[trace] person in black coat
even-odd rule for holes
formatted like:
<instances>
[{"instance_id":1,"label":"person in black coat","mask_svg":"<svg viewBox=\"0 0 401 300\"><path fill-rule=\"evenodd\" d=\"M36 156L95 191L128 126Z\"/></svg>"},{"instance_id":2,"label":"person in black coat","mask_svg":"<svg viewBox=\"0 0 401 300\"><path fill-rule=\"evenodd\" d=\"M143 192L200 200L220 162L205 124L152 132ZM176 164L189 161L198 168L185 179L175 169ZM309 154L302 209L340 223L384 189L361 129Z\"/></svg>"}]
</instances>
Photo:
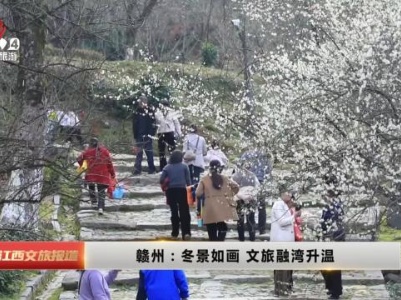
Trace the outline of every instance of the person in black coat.
<instances>
[{"instance_id":1,"label":"person in black coat","mask_svg":"<svg viewBox=\"0 0 401 300\"><path fill-rule=\"evenodd\" d=\"M133 115L133 130L135 145L139 150L138 154L137 152L133 175L138 175L142 173L142 168L143 150L145 150L149 171L148 169L149 174L153 174L157 172L154 163L154 157L153 150L152 137L155 136L157 127L156 126L155 113L154 108L150 105L148 105L148 100L146 96L141 96L138 101L138 107L135 111Z\"/></svg>"},{"instance_id":2,"label":"person in black coat","mask_svg":"<svg viewBox=\"0 0 401 300\"><path fill-rule=\"evenodd\" d=\"M327 203L326 207L323 209L322 214L321 221L322 219L321 226L324 240L335 241L345 241L345 231L343 223L343 219L344 213L343 206L341 201L338 197L338 194L332 190L329 190L326 197ZM339 299L342 294L342 277L341 270L331 270L329 271L321 271L323 277L325 282L325 286L328 291L329 299Z\"/></svg>"}]
</instances>

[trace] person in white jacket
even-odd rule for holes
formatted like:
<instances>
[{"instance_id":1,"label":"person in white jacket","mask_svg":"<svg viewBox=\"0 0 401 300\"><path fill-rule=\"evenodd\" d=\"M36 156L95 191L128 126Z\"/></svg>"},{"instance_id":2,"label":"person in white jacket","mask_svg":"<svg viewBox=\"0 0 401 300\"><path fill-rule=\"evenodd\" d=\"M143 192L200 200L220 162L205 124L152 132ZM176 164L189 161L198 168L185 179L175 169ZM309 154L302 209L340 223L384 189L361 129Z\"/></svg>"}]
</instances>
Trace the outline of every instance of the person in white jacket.
<instances>
[{"instance_id":1,"label":"person in white jacket","mask_svg":"<svg viewBox=\"0 0 401 300\"><path fill-rule=\"evenodd\" d=\"M73 137L76 137L82 147L84 142L83 139L82 134L80 126L80 121L78 117L73 111L70 111L62 114L60 121L60 125L63 129L64 133L65 131L66 137L65 142L68 143L72 143L73 141Z\"/></svg>"},{"instance_id":2,"label":"person in white jacket","mask_svg":"<svg viewBox=\"0 0 401 300\"><path fill-rule=\"evenodd\" d=\"M272 207L270 241L271 242L295 242L294 223L296 218L301 216L301 211L292 212L293 201L294 197L292 193L282 188L281 199L276 201ZM293 281L292 276L293 270L274 270L274 277L275 287L274 292L276 296L288 295L292 290Z\"/></svg>"},{"instance_id":3,"label":"person in white jacket","mask_svg":"<svg viewBox=\"0 0 401 300\"><path fill-rule=\"evenodd\" d=\"M183 143L184 161L188 166L190 170L191 182L192 185L196 185L200 180L200 174L204 172L205 166L205 162L204 158L207 154L207 148L205 138L199 135L196 125L190 125L189 132L185 137ZM186 158L185 154L188 150L188 152L192 151L195 155L195 159L186 162Z\"/></svg>"},{"instance_id":4,"label":"person in white jacket","mask_svg":"<svg viewBox=\"0 0 401 300\"><path fill-rule=\"evenodd\" d=\"M209 149L206 156L205 157L205 163L208 164L213 160L218 160L223 168L228 165L228 158L220 148L219 143L215 140L214 140L211 145L211 149Z\"/></svg>"},{"instance_id":5,"label":"person in white jacket","mask_svg":"<svg viewBox=\"0 0 401 300\"><path fill-rule=\"evenodd\" d=\"M232 177L232 180L236 182L240 187L240 191L233 197L237 204L237 212L239 219L237 222L237 228L239 241L245 241L245 221L246 219L247 229L249 233L249 241L255 241L256 235L255 211L257 210L257 196L260 185L259 181L255 174L247 169L248 165L245 165L244 168L238 168Z\"/></svg>"},{"instance_id":6,"label":"person in white jacket","mask_svg":"<svg viewBox=\"0 0 401 300\"><path fill-rule=\"evenodd\" d=\"M180 114L172 109L170 108L170 104L168 101L164 101L160 104L162 104L155 114L156 121L158 137L158 148L160 163L160 173L167 164L166 151L166 145L167 149L170 153L176 149L176 140L182 136L181 126L179 120Z\"/></svg>"}]
</instances>

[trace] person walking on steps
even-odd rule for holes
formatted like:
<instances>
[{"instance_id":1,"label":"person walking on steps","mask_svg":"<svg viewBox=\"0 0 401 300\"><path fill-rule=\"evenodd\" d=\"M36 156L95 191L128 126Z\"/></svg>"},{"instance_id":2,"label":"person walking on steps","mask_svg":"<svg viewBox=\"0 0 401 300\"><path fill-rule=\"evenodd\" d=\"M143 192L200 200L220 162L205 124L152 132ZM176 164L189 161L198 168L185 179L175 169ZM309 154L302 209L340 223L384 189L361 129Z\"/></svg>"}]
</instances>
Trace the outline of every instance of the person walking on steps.
<instances>
[{"instance_id":1,"label":"person walking on steps","mask_svg":"<svg viewBox=\"0 0 401 300\"><path fill-rule=\"evenodd\" d=\"M176 140L182 136L181 127L179 120L178 113L170 108L170 103L166 100L161 103L160 109L156 111L155 115L156 119L156 123L158 127L157 131L158 135L158 148L160 163L160 170L161 172L167 163L166 154L166 148L169 153L175 150L176 146Z\"/></svg>"},{"instance_id":2,"label":"person walking on steps","mask_svg":"<svg viewBox=\"0 0 401 300\"><path fill-rule=\"evenodd\" d=\"M199 182L200 178L200 174L204 171L205 165L204 157L207 155L207 149L206 142L204 138L198 134L198 128L194 125L190 125L189 132L185 137L183 143L184 161L189 167L191 178L191 184L195 185Z\"/></svg>"},{"instance_id":3,"label":"person walking on steps","mask_svg":"<svg viewBox=\"0 0 401 300\"><path fill-rule=\"evenodd\" d=\"M240 160L241 164L246 162L250 164L250 171L254 173L257 177L261 185L263 186L265 182L272 179L272 164L267 154L263 150L259 149L250 149L241 156ZM261 235L266 234L266 223L267 219L266 206L266 197L263 193L259 193L258 198L258 229ZM263 191L263 189L260 190Z\"/></svg>"},{"instance_id":4,"label":"person walking on steps","mask_svg":"<svg viewBox=\"0 0 401 300\"><path fill-rule=\"evenodd\" d=\"M138 106L133 115L133 132L134 136L135 144L139 151L136 155L136 159L134 168L133 175L140 175L142 171L142 163L144 149L147 158L148 168L149 168L148 173L152 174L156 173L156 169L154 163L153 145L152 140L156 133L156 124L154 108L148 104L148 100L146 96L141 96L138 100Z\"/></svg>"},{"instance_id":5,"label":"person walking on steps","mask_svg":"<svg viewBox=\"0 0 401 300\"><path fill-rule=\"evenodd\" d=\"M208 164L213 160L219 160L221 164L223 169L227 166L228 162L228 158L220 148L220 146L217 140L213 140L213 141L210 148L207 152L207 154L205 157L205 163Z\"/></svg>"},{"instance_id":6,"label":"person walking on steps","mask_svg":"<svg viewBox=\"0 0 401 300\"><path fill-rule=\"evenodd\" d=\"M202 217L203 219L203 224L206 224L208 235L210 241L224 241L228 230L226 222L228 220L238 221L236 209L236 204L233 199L234 195L238 193L239 189L239 185L226 176L220 174L221 170L221 163L217 160L212 160L209 165L209 174L203 177L199 183L196 192L197 201L200 201L201 197L204 196L204 204Z\"/></svg>"},{"instance_id":7,"label":"person walking on steps","mask_svg":"<svg viewBox=\"0 0 401 300\"><path fill-rule=\"evenodd\" d=\"M238 167L231 179L238 184L240 188L239 192L235 195L234 199L237 204L237 212L239 219L237 223L237 227L238 235L240 241L245 241L245 220L246 222L250 241L255 241L255 233L256 229L255 218L255 212L257 209L257 201L258 189L260 185L259 181L255 174L248 170L249 166L245 164L242 169Z\"/></svg>"},{"instance_id":8,"label":"person walking on steps","mask_svg":"<svg viewBox=\"0 0 401 300\"><path fill-rule=\"evenodd\" d=\"M327 203L325 207L322 212L321 223L323 238L326 241L334 241L338 242L345 241L345 231L343 222L344 212L342 203L339 197L339 193L337 193L333 190L328 190L327 195L324 197ZM341 270L325 270L321 272L325 282L325 286L328 291L329 299L339 299L342 294L343 287L342 286L342 275Z\"/></svg>"},{"instance_id":9,"label":"person walking on steps","mask_svg":"<svg viewBox=\"0 0 401 300\"><path fill-rule=\"evenodd\" d=\"M136 300L187 300L189 297L189 288L186 276L183 270L140 270L139 275L138 290Z\"/></svg>"},{"instance_id":10,"label":"person walking on steps","mask_svg":"<svg viewBox=\"0 0 401 300\"><path fill-rule=\"evenodd\" d=\"M191 234L191 226L190 222L191 220L189 207L187 199L187 191L186 187L191 185L189 167L181 161L183 161L183 152L176 150L172 152L168 165L165 166L160 177L160 184L166 187L166 192L167 202L170 207L171 212L172 236L174 238L178 238L180 226L181 224L181 231L183 240L190 240Z\"/></svg>"},{"instance_id":11,"label":"person walking on steps","mask_svg":"<svg viewBox=\"0 0 401 300\"><path fill-rule=\"evenodd\" d=\"M62 125L67 136L66 137L65 142L69 144L72 144L74 136L78 141L81 147L82 145L83 147L84 141L82 135L80 124L80 121L77 115L72 111L68 111L70 112L65 113L61 121L61 125Z\"/></svg>"},{"instance_id":12,"label":"person walking on steps","mask_svg":"<svg viewBox=\"0 0 401 300\"><path fill-rule=\"evenodd\" d=\"M79 165L82 166L84 161L87 160L87 169L85 177L85 181L88 187L90 200L93 206L97 206L99 215L102 215L104 211L105 205L106 190L110 184L111 179L115 180L115 171L110 154L107 148L99 144L98 138L92 138L89 143L89 148L82 153L77 160ZM95 190L97 186L97 195Z\"/></svg>"},{"instance_id":13,"label":"person walking on steps","mask_svg":"<svg viewBox=\"0 0 401 300\"><path fill-rule=\"evenodd\" d=\"M85 270L80 272L80 278L78 284L78 294L79 300L111 300L109 285L113 283L117 276L120 270L113 270L104 275L100 271L96 270Z\"/></svg>"}]
</instances>

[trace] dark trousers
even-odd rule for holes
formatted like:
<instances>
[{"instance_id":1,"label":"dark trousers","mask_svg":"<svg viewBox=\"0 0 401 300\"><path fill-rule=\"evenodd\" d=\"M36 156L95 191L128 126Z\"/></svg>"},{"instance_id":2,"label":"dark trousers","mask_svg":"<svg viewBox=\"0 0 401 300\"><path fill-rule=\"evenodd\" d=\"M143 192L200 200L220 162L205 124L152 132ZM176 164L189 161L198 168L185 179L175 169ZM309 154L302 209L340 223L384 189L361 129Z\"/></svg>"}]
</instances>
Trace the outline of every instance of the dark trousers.
<instances>
[{"instance_id":1,"label":"dark trousers","mask_svg":"<svg viewBox=\"0 0 401 300\"><path fill-rule=\"evenodd\" d=\"M330 271L321 271L321 273L324 279L326 288L333 296L337 297L341 295L342 295L342 275L341 270L332 270Z\"/></svg>"},{"instance_id":2,"label":"dark trousers","mask_svg":"<svg viewBox=\"0 0 401 300\"><path fill-rule=\"evenodd\" d=\"M292 274L293 276L293 271L289 270L274 270L274 285L275 283L274 291L275 295L280 296L286 296L292 291L293 285L293 279Z\"/></svg>"},{"instance_id":3,"label":"dark trousers","mask_svg":"<svg viewBox=\"0 0 401 300\"><path fill-rule=\"evenodd\" d=\"M154 159L153 150L152 139L149 137L145 136L140 139L136 140L136 146L140 148L142 148L136 156L136 160L135 162L134 171L137 173L141 173L142 171L143 150L145 150L145 152L149 169L149 173L154 173L156 170L154 163Z\"/></svg>"},{"instance_id":4,"label":"dark trousers","mask_svg":"<svg viewBox=\"0 0 401 300\"><path fill-rule=\"evenodd\" d=\"M166 132L168 133L164 133L158 134L158 149L160 161L160 170L161 172L166 165L167 165L166 150L167 145L167 149L170 153L175 150L176 146L176 141L174 136L174 132Z\"/></svg>"},{"instance_id":5,"label":"dark trousers","mask_svg":"<svg viewBox=\"0 0 401 300\"><path fill-rule=\"evenodd\" d=\"M90 183L88 184L89 194L90 200L92 204L96 204L97 203L99 209L104 209L105 207L105 203L106 191L108 187L108 185L101 184L97 184L97 196L95 188L96 184L94 183Z\"/></svg>"},{"instance_id":6,"label":"dark trousers","mask_svg":"<svg viewBox=\"0 0 401 300\"><path fill-rule=\"evenodd\" d=\"M198 183L199 183L200 179L200 174L205 170L202 168L198 167L191 164L191 165L187 166L189 167L190 174L191 184L194 185Z\"/></svg>"},{"instance_id":7,"label":"dark trousers","mask_svg":"<svg viewBox=\"0 0 401 300\"><path fill-rule=\"evenodd\" d=\"M209 238L209 241L224 241L225 239L228 228L226 223L224 222L217 222L219 223L214 223L206 224L208 234Z\"/></svg>"},{"instance_id":8,"label":"dark trousers","mask_svg":"<svg viewBox=\"0 0 401 300\"><path fill-rule=\"evenodd\" d=\"M245 219L246 221L246 226L249 233L250 242L251 241L255 241L255 230L256 226L255 221L255 213L251 211L244 211L244 204L240 203L238 203L237 209L237 213L239 217L239 221L238 219L237 224L238 237L240 241L245 241Z\"/></svg>"},{"instance_id":9,"label":"dark trousers","mask_svg":"<svg viewBox=\"0 0 401 300\"><path fill-rule=\"evenodd\" d=\"M258 199L258 229L261 235L262 234L266 231L267 214L266 211L266 195L259 195L257 201ZM260 181L260 184L263 184L263 181Z\"/></svg>"},{"instance_id":10,"label":"dark trousers","mask_svg":"<svg viewBox=\"0 0 401 300\"><path fill-rule=\"evenodd\" d=\"M73 142L73 138L75 137L82 146L83 144L83 140L81 130L81 128L77 126L75 127L64 127L65 132L67 136L65 141L68 142Z\"/></svg>"},{"instance_id":11,"label":"dark trousers","mask_svg":"<svg viewBox=\"0 0 401 300\"><path fill-rule=\"evenodd\" d=\"M190 235L191 233L190 222L191 220L189 206L187 200L187 193L186 188L169 188L166 192L167 201L171 211L171 217L172 231L171 235L174 237L178 237L179 233L180 225L181 227L181 233L183 238L186 235Z\"/></svg>"},{"instance_id":12,"label":"dark trousers","mask_svg":"<svg viewBox=\"0 0 401 300\"><path fill-rule=\"evenodd\" d=\"M266 202L264 198L260 199L258 199L258 229L262 235L266 230L267 213L266 212Z\"/></svg>"}]
</instances>

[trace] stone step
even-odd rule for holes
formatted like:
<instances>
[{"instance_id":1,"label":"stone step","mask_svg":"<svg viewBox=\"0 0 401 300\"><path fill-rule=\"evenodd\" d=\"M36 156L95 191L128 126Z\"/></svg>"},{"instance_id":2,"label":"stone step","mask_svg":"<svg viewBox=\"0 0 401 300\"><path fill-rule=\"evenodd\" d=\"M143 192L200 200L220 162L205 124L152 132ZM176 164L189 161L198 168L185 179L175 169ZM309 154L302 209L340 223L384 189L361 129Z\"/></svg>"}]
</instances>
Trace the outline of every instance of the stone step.
<instances>
[{"instance_id":1,"label":"stone step","mask_svg":"<svg viewBox=\"0 0 401 300\"><path fill-rule=\"evenodd\" d=\"M221 270L186 270L185 272L187 277L190 282L197 283L207 280L213 280L223 282L238 284L248 283L261 284L273 279L273 270L230 270L230 275L226 275L227 271ZM344 285L352 285L356 284L363 285L377 285L384 284L384 280L380 271L342 271L342 278ZM139 275L139 269L131 269L129 270L122 270L119 274L114 283L116 285L132 285L138 283ZM308 271L294 271L294 281L303 281L317 283L322 283L323 279L319 271ZM77 288L79 277L79 272L75 271L70 271L65 276L62 282L62 287L66 290L74 290Z\"/></svg>"},{"instance_id":2,"label":"stone step","mask_svg":"<svg viewBox=\"0 0 401 300\"><path fill-rule=\"evenodd\" d=\"M123 231L104 229L96 229L84 227L81 227L80 232L80 240L91 241L165 241L169 240L173 241L177 239L171 238L171 229L159 230L152 229L140 230L123 230ZM208 235L205 227L191 229L192 241L208 241ZM372 239L372 235L366 234L367 235L357 234L348 234L346 237L346 241L370 242ZM238 234L236 229L231 229L227 232L226 241L238 241ZM261 236L257 230L256 235L256 241L270 241L270 236L269 232L262 235ZM305 240L313 241L313 236L305 236ZM249 236L246 230L245 235L246 241L249 241Z\"/></svg>"},{"instance_id":3,"label":"stone step","mask_svg":"<svg viewBox=\"0 0 401 300\"><path fill-rule=\"evenodd\" d=\"M124 230L149 229L162 230L170 228L170 210L167 208L158 208L146 211L123 211L125 212L115 211L107 212L102 216L98 216L95 210L84 210L77 213L78 220L83 227L95 229ZM347 217L346 221L348 233L365 233L370 232L375 229L376 219L375 211L376 207L359 209L353 207L347 211ZM319 224L321 212L320 208L303 208L303 221L306 227L310 229L314 229ZM197 228L197 221L194 209L191 209L192 228ZM270 229L270 222L271 208L266 208L268 217L267 224L267 228ZM228 224L229 228L236 228L236 222L231 220ZM256 223L258 215L256 213Z\"/></svg>"},{"instance_id":4,"label":"stone step","mask_svg":"<svg viewBox=\"0 0 401 300\"><path fill-rule=\"evenodd\" d=\"M159 229L133 230L124 230L124 231L87 228L88 227L81 227L80 234L80 240L91 241L145 241L168 240L174 241L176 239L171 238L171 225L169 228L161 230ZM208 237L207 232L205 227L193 227L191 230L191 240L196 241L207 241ZM237 241L238 238L237 230L231 229L227 232L226 241ZM269 234L260 235L257 231L256 236L257 241L269 241L270 237ZM248 232L245 233L246 240L249 240L248 236Z\"/></svg>"},{"instance_id":5,"label":"stone step","mask_svg":"<svg viewBox=\"0 0 401 300\"><path fill-rule=\"evenodd\" d=\"M273 283L272 281L261 284L246 283L242 284L232 284L224 282L219 282L207 280L199 284L189 282L190 300L274 300L279 298L273 295ZM362 285L344 285L342 299L360 300L364 299L375 300L383 300L390 299L388 292L383 285L374 285L370 286ZM307 300L318 300L327 299L326 291L324 290L323 283L315 284L311 284L306 282L294 285L294 292L290 297L280 296L280 299ZM125 300L131 300L136 298L137 290L136 286L123 287L119 288L114 285L110 289L112 299ZM60 296L59 300L77 300L76 291L64 291Z\"/></svg>"},{"instance_id":6,"label":"stone step","mask_svg":"<svg viewBox=\"0 0 401 300\"><path fill-rule=\"evenodd\" d=\"M124 186L124 187L126 191L124 197L129 199L144 198L158 197L159 198L164 197L164 194L160 187L161 186L135 186L131 187L129 186ZM86 196L87 198L89 195L89 191L85 188L83 189L82 190L82 199L84 200Z\"/></svg>"},{"instance_id":7,"label":"stone step","mask_svg":"<svg viewBox=\"0 0 401 300\"><path fill-rule=\"evenodd\" d=\"M230 270L231 275L225 275L223 270L216 271L196 270L187 270L186 273L189 283L190 293L190 299L197 297L201 299L207 299L220 298L232 299L235 297L246 297L250 295L257 297L273 297L273 271L269 270L264 271L240 270L236 271ZM342 277L344 289L343 294L343 299L353 299L358 294L366 299L388 299L388 294L384 286L384 282L381 272L375 271L366 272L360 271L344 271ZM326 291L324 289L323 279L320 272L312 271L296 271L294 274L294 294L295 298L290 299L315 299L312 297L317 297L317 299L327 299ZM113 284L113 299L126 299L118 297L114 292L119 293L123 290L127 292L129 291L129 295L135 295L139 277L139 270L122 270ZM73 291L77 289L79 277L79 273L75 271L70 271L63 279L62 286L65 291ZM380 296L383 298L375 298Z\"/></svg>"}]
</instances>

